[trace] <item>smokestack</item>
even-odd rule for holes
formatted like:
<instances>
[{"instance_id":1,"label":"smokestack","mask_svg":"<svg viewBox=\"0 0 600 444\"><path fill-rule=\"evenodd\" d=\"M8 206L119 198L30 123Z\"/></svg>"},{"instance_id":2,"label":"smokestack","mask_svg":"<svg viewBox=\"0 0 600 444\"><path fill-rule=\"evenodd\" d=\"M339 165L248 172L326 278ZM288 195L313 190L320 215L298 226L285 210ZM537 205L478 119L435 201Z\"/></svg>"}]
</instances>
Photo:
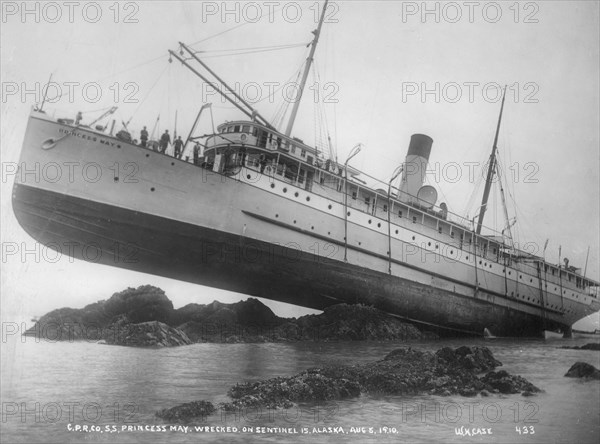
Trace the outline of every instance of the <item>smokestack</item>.
<instances>
[{"instance_id":1,"label":"smokestack","mask_svg":"<svg viewBox=\"0 0 600 444\"><path fill-rule=\"evenodd\" d=\"M407 154L406 156L399 197L401 201L409 203L417 202L417 194L419 190L423 185L427 168L429 158L433 141L429 136L421 134L413 134L411 138Z\"/></svg>"}]
</instances>

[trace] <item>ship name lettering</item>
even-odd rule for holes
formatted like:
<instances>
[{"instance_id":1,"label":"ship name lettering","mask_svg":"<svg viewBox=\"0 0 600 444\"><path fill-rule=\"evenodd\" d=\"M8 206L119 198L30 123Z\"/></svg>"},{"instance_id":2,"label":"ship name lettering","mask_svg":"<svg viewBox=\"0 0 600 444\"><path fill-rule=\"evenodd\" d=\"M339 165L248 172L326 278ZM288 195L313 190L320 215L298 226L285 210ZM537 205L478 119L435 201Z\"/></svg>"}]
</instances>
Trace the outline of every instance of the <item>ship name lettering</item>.
<instances>
[{"instance_id":1,"label":"ship name lettering","mask_svg":"<svg viewBox=\"0 0 600 444\"><path fill-rule=\"evenodd\" d=\"M109 140L105 139L97 138L96 136L83 134L78 132L66 129L61 128L58 133L66 134L83 139L88 140L95 142L99 141L102 144L114 147L120 148L121 146Z\"/></svg>"}]
</instances>

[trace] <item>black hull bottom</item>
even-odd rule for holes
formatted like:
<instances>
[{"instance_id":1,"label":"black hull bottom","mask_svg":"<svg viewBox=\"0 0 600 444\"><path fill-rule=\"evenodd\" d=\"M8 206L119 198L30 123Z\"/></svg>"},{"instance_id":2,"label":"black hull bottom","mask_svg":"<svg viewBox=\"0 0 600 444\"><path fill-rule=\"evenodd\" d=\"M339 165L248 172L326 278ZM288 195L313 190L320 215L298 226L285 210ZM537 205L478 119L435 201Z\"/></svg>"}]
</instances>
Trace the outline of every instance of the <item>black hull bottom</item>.
<instances>
[{"instance_id":1,"label":"black hull bottom","mask_svg":"<svg viewBox=\"0 0 600 444\"><path fill-rule=\"evenodd\" d=\"M13 195L13 208L20 225L35 239L51 248L79 259L166 277L321 310L335 303L364 303L406 319L421 322L450 332L483 335L485 327L498 336L539 336L544 329L539 317L407 280L354 265L328 259L309 252L268 243L233 234L43 190L15 183ZM564 329L568 326L546 321L545 329Z\"/></svg>"}]
</instances>

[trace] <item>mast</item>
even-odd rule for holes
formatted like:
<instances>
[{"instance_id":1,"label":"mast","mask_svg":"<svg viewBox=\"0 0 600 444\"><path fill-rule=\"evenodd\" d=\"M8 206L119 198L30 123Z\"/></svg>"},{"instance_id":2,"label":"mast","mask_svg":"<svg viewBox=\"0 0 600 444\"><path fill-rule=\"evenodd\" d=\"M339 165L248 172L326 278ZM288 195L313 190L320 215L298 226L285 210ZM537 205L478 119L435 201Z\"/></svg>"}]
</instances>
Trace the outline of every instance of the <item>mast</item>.
<instances>
[{"instance_id":1,"label":"mast","mask_svg":"<svg viewBox=\"0 0 600 444\"><path fill-rule=\"evenodd\" d=\"M504 104L505 100L506 86L505 86L502 99L501 108L497 125L492 151L490 158L482 202L480 209L476 232L479 236L481 232L483 221L486 210L494 172L496 167L496 157L497 145Z\"/></svg>"},{"instance_id":2,"label":"mast","mask_svg":"<svg viewBox=\"0 0 600 444\"><path fill-rule=\"evenodd\" d=\"M303 74L298 92L287 126L285 133L286 136L290 136L298 110L311 65L312 64L314 55L319 38L325 14L327 8L328 0L326 0L323 7L319 23L317 29L313 32L314 38L311 44L311 49L308 57L306 61L306 65Z\"/></svg>"}]
</instances>

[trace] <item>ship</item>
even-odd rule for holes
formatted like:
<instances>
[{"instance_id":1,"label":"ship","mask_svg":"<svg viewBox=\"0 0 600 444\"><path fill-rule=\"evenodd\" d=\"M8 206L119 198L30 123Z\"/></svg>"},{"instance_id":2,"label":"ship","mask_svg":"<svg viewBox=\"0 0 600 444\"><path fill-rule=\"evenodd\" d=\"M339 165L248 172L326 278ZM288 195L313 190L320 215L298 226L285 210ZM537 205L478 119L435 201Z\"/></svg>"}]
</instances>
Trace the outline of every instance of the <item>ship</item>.
<instances>
[{"instance_id":1,"label":"ship","mask_svg":"<svg viewBox=\"0 0 600 444\"><path fill-rule=\"evenodd\" d=\"M438 203L436 188L423 183L434 141L427 135L415 133L410 139L404 164L397 167L390 179L381 180L352 167L349 162L363 147L356 144L343 163L324 155L291 133L323 24L325 5L310 47L296 102L284 131L275 127L213 72L192 48L183 43L168 55L206 82L218 82L227 89L223 95L240 110L244 118L220 124L212 134L195 136L196 125L209 104L203 104L185 142L185 153L194 145L194 156L173 156L157 148L157 143L139 144L124 130L113 135L114 126L86 124L79 119L55 118L43 110L43 103L30 113L12 196L13 210L20 225L35 240L62 253L81 260L123 268L319 310L341 303L370 305L401 319L447 334L501 337L540 337L547 331L569 336L573 323L600 310L599 283L566 262L557 264L518 248L510 236L510 223L500 233L483 225L491 184L499 178L496 151L504 101L500 109L482 203L474 219L452 213L444 202ZM81 174L70 174L72 168L81 168Z\"/></svg>"}]
</instances>

